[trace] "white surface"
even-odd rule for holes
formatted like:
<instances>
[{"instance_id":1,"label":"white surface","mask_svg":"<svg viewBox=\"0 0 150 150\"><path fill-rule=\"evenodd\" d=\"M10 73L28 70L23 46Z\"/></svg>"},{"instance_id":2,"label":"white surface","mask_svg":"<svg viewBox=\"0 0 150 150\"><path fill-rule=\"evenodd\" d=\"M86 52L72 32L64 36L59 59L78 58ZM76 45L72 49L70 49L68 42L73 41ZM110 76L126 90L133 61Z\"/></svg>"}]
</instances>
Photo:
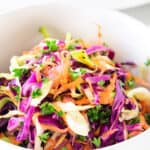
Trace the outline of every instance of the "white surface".
<instances>
[{"instance_id":1,"label":"white surface","mask_svg":"<svg viewBox=\"0 0 150 150\"><path fill-rule=\"evenodd\" d=\"M120 9L133 7L149 3L150 1L150 0L97 0L99 1L93 0L76 0L76 3L77 1L79 5L83 5L84 6L88 5L98 7L100 6L106 8L115 8ZM17 8L24 6L29 6L34 4L38 4L51 1L52 0L0 0L0 10L12 9ZM73 2L70 0L61 0L62 1L67 1L71 3ZM60 0L56 0L59 2Z\"/></svg>"},{"instance_id":2,"label":"white surface","mask_svg":"<svg viewBox=\"0 0 150 150\"><path fill-rule=\"evenodd\" d=\"M97 30L96 25L101 23L104 38L107 43L113 48L117 51L117 57L122 60L133 60L139 63L143 62L150 55L150 51L149 38L147 34L147 28L141 23L127 16L117 12L110 11L106 11L102 9L92 9L89 5L89 7L84 8L78 5L79 8L73 7L60 2L59 4L51 2L51 5L44 5L22 9L1 15L0 16L0 30L1 28L0 41L1 53L0 58L1 70L6 70L10 57L15 54L21 53L21 50L25 50L29 48L39 41L40 37L41 37L37 31L40 25L47 25L52 37L53 36L60 38L64 38L66 31L70 31L75 37L81 37L89 41L96 41ZM144 146L144 150L149 150L150 144L149 140L150 134L150 129L142 134L129 140L113 146L109 147L103 150L142 150ZM11 145L5 144L0 140L1 150L16 150L16 147Z\"/></svg>"}]
</instances>

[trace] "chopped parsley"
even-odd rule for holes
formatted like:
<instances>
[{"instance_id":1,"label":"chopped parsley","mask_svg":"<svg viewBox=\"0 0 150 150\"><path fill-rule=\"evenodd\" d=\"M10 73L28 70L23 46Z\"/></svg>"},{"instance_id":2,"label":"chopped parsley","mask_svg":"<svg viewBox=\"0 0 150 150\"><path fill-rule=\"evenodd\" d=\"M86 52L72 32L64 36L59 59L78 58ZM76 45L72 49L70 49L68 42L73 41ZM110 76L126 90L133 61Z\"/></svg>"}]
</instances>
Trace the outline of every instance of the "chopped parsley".
<instances>
[{"instance_id":1,"label":"chopped parsley","mask_svg":"<svg viewBox=\"0 0 150 150\"><path fill-rule=\"evenodd\" d=\"M144 116L146 120L146 121L150 126L150 113L146 113Z\"/></svg>"},{"instance_id":2,"label":"chopped parsley","mask_svg":"<svg viewBox=\"0 0 150 150\"><path fill-rule=\"evenodd\" d=\"M81 141L85 141L86 139L86 137L81 135L77 135L77 139Z\"/></svg>"},{"instance_id":3,"label":"chopped parsley","mask_svg":"<svg viewBox=\"0 0 150 150\"><path fill-rule=\"evenodd\" d=\"M46 54L50 52L49 50L45 49L41 49L41 53L44 54Z\"/></svg>"},{"instance_id":4,"label":"chopped parsley","mask_svg":"<svg viewBox=\"0 0 150 150\"><path fill-rule=\"evenodd\" d=\"M57 112L58 117L59 116L63 116L64 114L65 113L61 110Z\"/></svg>"},{"instance_id":5,"label":"chopped parsley","mask_svg":"<svg viewBox=\"0 0 150 150\"><path fill-rule=\"evenodd\" d=\"M129 124L133 124L140 123L140 121L139 117L137 117L129 121Z\"/></svg>"},{"instance_id":6,"label":"chopped parsley","mask_svg":"<svg viewBox=\"0 0 150 150\"><path fill-rule=\"evenodd\" d=\"M21 98L20 94L21 90L19 86L12 86L11 88L15 93L16 94L15 98L18 100L20 100L20 96Z\"/></svg>"},{"instance_id":7,"label":"chopped parsley","mask_svg":"<svg viewBox=\"0 0 150 150\"><path fill-rule=\"evenodd\" d=\"M75 49L75 46L71 44L67 46L68 51L69 50L71 50Z\"/></svg>"},{"instance_id":8,"label":"chopped parsley","mask_svg":"<svg viewBox=\"0 0 150 150\"><path fill-rule=\"evenodd\" d=\"M89 118L91 122L100 121L101 124L104 124L109 122L109 120L111 113L111 109L107 108L103 108L103 106L102 105L98 105L94 108L92 108L88 110L88 114L87 112Z\"/></svg>"},{"instance_id":9,"label":"chopped parsley","mask_svg":"<svg viewBox=\"0 0 150 150\"><path fill-rule=\"evenodd\" d=\"M45 102L40 106L41 112L43 115L49 115L53 113L56 113L59 117L60 115L60 117L64 115L64 112L61 110L57 112L55 108L54 109L53 105L48 102Z\"/></svg>"},{"instance_id":10,"label":"chopped parsley","mask_svg":"<svg viewBox=\"0 0 150 150\"><path fill-rule=\"evenodd\" d=\"M55 112L55 108L48 102L44 102L40 107L41 111L43 115L47 115L51 114Z\"/></svg>"},{"instance_id":11,"label":"chopped parsley","mask_svg":"<svg viewBox=\"0 0 150 150\"><path fill-rule=\"evenodd\" d=\"M88 114L87 112L89 118L91 122L98 121L99 119L99 114L101 110L101 105L98 105L94 108L92 108L88 110Z\"/></svg>"},{"instance_id":12,"label":"chopped parsley","mask_svg":"<svg viewBox=\"0 0 150 150\"><path fill-rule=\"evenodd\" d=\"M38 137L40 138L41 142L45 144L47 141L50 135L50 132L46 132L42 134Z\"/></svg>"},{"instance_id":13,"label":"chopped parsley","mask_svg":"<svg viewBox=\"0 0 150 150\"><path fill-rule=\"evenodd\" d=\"M23 68L17 68L13 69L12 73L13 72L15 77L21 78L22 76L23 75L27 73L29 71L27 69Z\"/></svg>"},{"instance_id":14,"label":"chopped parsley","mask_svg":"<svg viewBox=\"0 0 150 150\"><path fill-rule=\"evenodd\" d=\"M45 83L47 83L49 80L49 78L45 77L41 80Z\"/></svg>"},{"instance_id":15,"label":"chopped parsley","mask_svg":"<svg viewBox=\"0 0 150 150\"><path fill-rule=\"evenodd\" d=\"M32 98L36 98L42 95L42 93L41 89L38 88L32 91Z\"/></svg>"},{"instance_id":16,"label":"chopped parsley","mask_svg":"<svg viewBox=\"0 0 150 150\"><path fill-rule=\"evenodd\" d=\"M53 41L46 41L46 43L50 52L51 50L53 52L58 50L58 47L56 43L56 40L51 40Z\"/></svg>"},{"instance_id":17,"label":"chopped parsley","mask_svg":"<svg viewBox=\"0 0 150 150\"><path fill-rule=\"evenodd\" d=\"M150 64L150 58L148 58L145 62L144 64L147 66L149 66Z\"/></svg>"},{"instance_id":18,"label":"chopped parsley","mask_svg":"<svg viewBox=\"0 0 150 150\"><path fill-rule=\"evenodd\" d=\"M106 81L102 80L98 82L99 87L100 86L104 86L105 82Z\"/></svg>"},{"instance_id":19,"label":"chopped parsley","mask_svg":"<svg viewBox=\"0 0 150 150\"><path fill-rule=\"evenodd\" d=\"M130 88L132 88L136 85L135 84L134 80L129 80L128 79L127 84Z\"/></svg>"},{"instance_id":20,"label":"chopped parsley","mask_svg":"<svg viewBox=\"0 0 150 150\"><path fill-rule=\"evenodd\" d=\"M61 150L67 150L67 148L66 147L62 147Z\"/></svg>"},{"instance_id":21,"label":"chopped parsley","mask_svg":"<svg viewBox=\"0 0 150 150\"><path fill-rule=\"evenodd\" d=\"M120 82L119 82L121 87L124 87L125 85L125 83L120 80Z\"/></svg>"},{"instance_id":22,"label":"chopped parsley","mask_svg":"<svg viewBox=\"0 0 150 150\"><path fill-rule=\"evenodd\" d=\"M95 136L92 141L92 142L95 146L96 148L100 147L101 143L101 141L100 137L96 138Z\"/></svg>"},{"instance_id":23,"label":"chopped parsley","mask_svg":"<svg viewBox=\"0 0 150 150\"><path fill-rule=\"evenodd\" d=\"M86 72L86 69L82 68L78 69L80 70L72 71L70 71L71 78L74 80L75 80L80 76Z\"/></svg>"}]
</instances>

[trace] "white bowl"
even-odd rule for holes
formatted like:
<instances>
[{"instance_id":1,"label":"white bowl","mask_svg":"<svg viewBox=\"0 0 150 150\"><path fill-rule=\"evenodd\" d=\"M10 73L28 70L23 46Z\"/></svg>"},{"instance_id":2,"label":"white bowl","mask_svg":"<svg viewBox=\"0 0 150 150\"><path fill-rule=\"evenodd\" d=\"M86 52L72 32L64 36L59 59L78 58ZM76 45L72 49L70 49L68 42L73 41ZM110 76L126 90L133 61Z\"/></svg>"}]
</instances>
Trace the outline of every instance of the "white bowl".
<instances>
[{"instance_id":1,"label":"white bowl","mask_svg":"<svg viewBox=\"0 0 150 150\"><path fill-rule=\"evenodd\" d=\"M146 27L141 23L136 20L116 11L105 10L101 8L91 8L90 6L86 6L86 8L80 7L77 3L72 1L72 5L59 2L51 1L49 4L39 5L24 8L16 10L9 12L2 13L0 16L0 27L1 31L0 36L0 49L1 53L0 58L0 72L8 70L9 61L11 56L15 55L20 54L22 50L26 50L29 49L40 41L41 37L38 31L39 26L44 25L48 27L51 37L64 38L67 31L71 32L73 36L77 37L81 37L92 43L97 40L97 26L99 23L102 27L102 30L105 43L106 41L117 53L117 60L132 60L138 63L143 63L150 54L150 46L149 42L148 31ZM150 135L150 129L140 135L124 142L108 147L104 148L104 150L128 150L133 149L139 150L143 149L146 150L150 145L149 139ZM22 148L17 147L13 145L0 141L1 149L6 150L21 150Z\"/></svg>"}]
</instances>

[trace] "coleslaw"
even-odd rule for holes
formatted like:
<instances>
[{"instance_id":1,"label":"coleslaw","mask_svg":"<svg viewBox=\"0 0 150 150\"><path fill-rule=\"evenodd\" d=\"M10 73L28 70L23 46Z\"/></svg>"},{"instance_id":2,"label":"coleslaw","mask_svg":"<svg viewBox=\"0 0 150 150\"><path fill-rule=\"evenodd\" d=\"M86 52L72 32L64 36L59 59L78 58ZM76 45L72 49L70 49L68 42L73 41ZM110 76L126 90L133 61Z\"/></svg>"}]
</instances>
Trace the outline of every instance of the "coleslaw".
<instances>
[{"instance_id":1,"label":"coleslaw","mask_svg":"<svg viewBox=\"0 0 150 150\"><path fill-rule=\"evenodd\" d=\"M91 45L80 39L72 38L70 33L66 33L66 40L51 39L45 27L41 27L39 31L43 34L44 38L41 42L29 51L25 51L21 56L13 56L10 62L9 73L0 73L0 139L4 140L13 144L27 148L38 150L90 150L98 148L102 148L106 146L115 144L128 139L141 133L148 129L150 126L150 91L147 89L150 88L150 84L142 79L132 74L131 69L138 66L133 62L117 62L115 59L115 51L104 43L100 42L96 45Z\"/></svg>"}]
</instances>

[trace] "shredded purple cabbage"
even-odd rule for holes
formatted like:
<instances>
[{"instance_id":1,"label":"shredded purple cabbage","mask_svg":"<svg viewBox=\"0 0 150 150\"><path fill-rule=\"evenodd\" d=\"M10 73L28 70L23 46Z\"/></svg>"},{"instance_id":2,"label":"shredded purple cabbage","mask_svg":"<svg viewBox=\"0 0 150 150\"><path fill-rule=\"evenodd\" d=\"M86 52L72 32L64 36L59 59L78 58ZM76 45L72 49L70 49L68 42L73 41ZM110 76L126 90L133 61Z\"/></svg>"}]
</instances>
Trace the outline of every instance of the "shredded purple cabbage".
<instances>
[{"instance_id":1,"label":"shredded purple cabbage","mask_svg":"<svg viewBox=\"0 0 150 150\"><path fill-rule=\"evenodd\" d=\"M112 128L114 128L118 122L120 114L125 102L125 97L124 93L123 93L118 80L116 82L116 94L113 104L112 109L111 120Z\"/></svg>"},{"instance_id":2,"label":"shredded purple cabbage","mask_svg":"<svg viewBox=\"0 0 150 150\"><path fill-rule=\"evenodd\" d=\"M24 122L24 118L23 117L17 118L19 117L13 117L9 119L7 129L8 131L12 131L20 126L21 122L23 123Z\"/></svg>"},{"instance_id":3,"label":"shredded purple cabbage","mask_svg":"<svg viewBox=\"0 0 150 150\"><path fill-rule=\"evenodd\" d=\"M35 107L31 106L30 107L27 113L24 118L24 123L21 130L19 132L17 136L17 140L20 141L26 140L29 136L30 128L30 126L32 122L32 117L35 110Z\"/></svg>"},{"instance_id":4,"label":"shredded purple cabbage","mask_svg":"<svg viewBox=\"0 0 150 150\"><path fill-rule=\"evenodd\" d=\"M54 113L50 115L39 116L38 119L41 124L52 125L57 127L63 129L64 127L61 122L62 121L60 117Z\"/></svg>"},{"instance_id":5,"label":"shredded purple cabbage","mask_svg":"<svg viewBox=\"0 0 150 150\"><path fill-rule=\"evenodd\" d=\"M143 129L140 123L136 123L136 124L127 125L127 129L129 132L134 131L142 131Z\"/></svg>"}]
</instances>

